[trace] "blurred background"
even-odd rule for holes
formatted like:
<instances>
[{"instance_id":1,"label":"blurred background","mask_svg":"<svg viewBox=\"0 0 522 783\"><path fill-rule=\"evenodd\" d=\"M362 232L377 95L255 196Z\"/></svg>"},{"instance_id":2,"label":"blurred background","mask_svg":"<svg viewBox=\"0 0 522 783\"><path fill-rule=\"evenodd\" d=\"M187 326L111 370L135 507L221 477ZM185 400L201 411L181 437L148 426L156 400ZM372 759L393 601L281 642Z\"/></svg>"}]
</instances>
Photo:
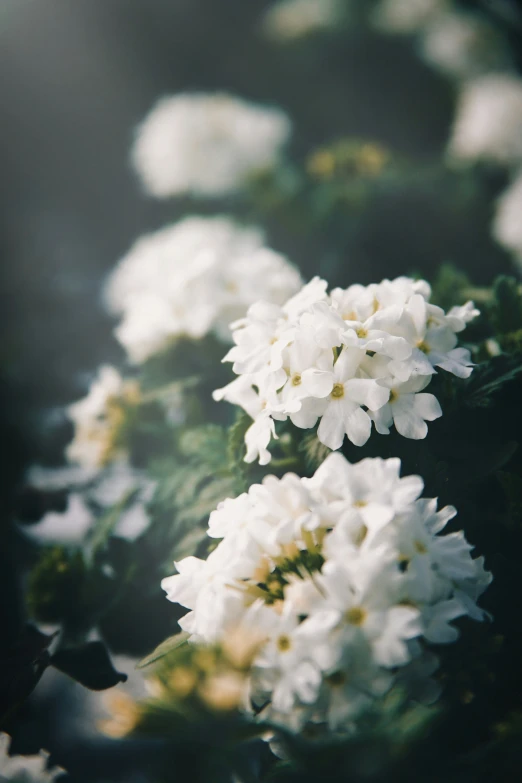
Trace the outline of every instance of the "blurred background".
<instances>
[{"instance_id":1,"label":"blurred background","mask_svg":"<svg viewBox=\"0 0 522 783\"><path fill-rule=\"evenodd\" d=\"M62 407L83 395L94 370L103 362L122 362L123 352L112 335L114 324L102 306L101 291L108 273L139 236L187 214L221 211L203 202L195 205L187 199L155 200L146 196L128 160L135 128L161 95L179 92L224 90L246 99L280 107L293 119L291 152L296 160L306 160L312 151L343 137L369 139L409 163L408 178L390 194L377 196L335 247L343 263L332 266L332 247L324 240L328 227L313 241L271 213L262 219L270 246L290 257L306 278L338 269L332 283L368 282L418 271L431 279L443 263L455 263L478 285L488 284L498 273L518 273L509 253L493 240L490 227L495 201L509 182L510 170L494 165L461 177L455 204L456 176L451 169L440 173L458 102L459 81L422 59L414 32L391 33L360 21L359 3L346 1L345 21L301 35L276 37L265 20L272 2L259 0L0 0L0 259L0 399L3 520L10 519L25 468L31 463L59 464L71 430ZM502 56L515 74L522 70L522 5L514 0L453 3L457 10L481 15L502 43ZM0 582L11 569L8 526L3 524L0 542Z\"/></svg>"}]
</instances>

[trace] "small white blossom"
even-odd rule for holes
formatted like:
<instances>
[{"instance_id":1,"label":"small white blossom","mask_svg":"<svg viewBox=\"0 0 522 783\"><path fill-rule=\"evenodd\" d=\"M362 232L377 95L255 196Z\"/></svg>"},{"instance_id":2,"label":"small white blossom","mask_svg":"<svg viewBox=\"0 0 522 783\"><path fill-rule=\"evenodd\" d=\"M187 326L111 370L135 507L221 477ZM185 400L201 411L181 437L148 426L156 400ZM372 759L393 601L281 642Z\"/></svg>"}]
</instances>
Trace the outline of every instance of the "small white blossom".
<instances>
[{"instance_id":1,"label":"small white blossom","mask_svg":"<svg viewBox=\"0 0 522 783\"><path fill-rule=\"evenodd\" d=\"M420 30L449 5L448 0L380 0L372 15L372 19L376 27L387 33L413 33Z\"/></svg>"},{"instance_id":2,"label":"small white blossom","mask_svg":"<svg viewBox=\"0 0 522 783\"><path fill-rule=\"evenodd\" d=\"M457 160L466 162L481 159L507 165L519 164L522 160L522 80L515 75L499 73L487 75L465 83L460 94L453 130L448 149L449 156Z\"/></svg>"},{"instance_id":3,"label":"small white blossom","mask_svg":"<svg viewBox=\"0 0 522 783\"><path fill-rule=\"evenodd\" d=\"M515 254L516 258L522 261L522 169L507 189L498 200L492 230L494 238L504 247Z\"/></svg>"},{"instance_id":4,"label":"small white blossom","mask_svg":"<svg viewBox=\"0 0 522 783\"><path fill-rule=\"evenodd\" d=\"M242 227L226 217L197 217L193 216L139 239L120 263L109 279L106 289L106 302L110 311L122 318L115 335L127 351L131 361L138 363L163 350L179 337L201 338L212 331L223 341L230 341L229 323L244 316L249 306L260 298L268 302L283 304L301 285L300 275L285 257L264 246L262 233L258 229Z\"/></svg>"},{"instance_id":5,"label":"small white blossom","mask_svg":"<svg viewBox=\"0 0 522 783\"><path fill-rule=\"evenodd\" d=\"M117 445L117 435L121 420L122 405L136 403L139 398L139 388L135 382L122 377L114 367L106 365L100 368L97 376L93 381L86 397L68 407L67 412L74 425L74 437L66 451L68 460L81 466L86 469L100 468L110 461L126 459L125 451Z\"/></svg>"},{"instance_id":6,"label":"small white blossom","mask_svg":"<svg viewBox=\"0 0 522 783\"><path fill-rule=\"evenodd\" d=\"M486 616L476 602L491 580L481 558L473 559L463 532L441 533L456 512L452 506L437 511L437 501L419 497L424 485L420 476L400 477L400 459L366 459L353 466L339 453L329 455L310 480L288 473L280 479L270 475L236 498L224 500L210 516L208 535L221 540L205 561L191 556L175 564L178 573L162 581L168 598L191 610L179 622L195 642L222 642L238 628L255 628L260 643L250 671L250 697L253 705L265 706L261 714L296 731L310 722L327 723L332 731L346 731L362 711L398 681L430 701L438 693L429 676L438 665L425 643L450 643L459 636L453 621L465 614L478 621Z\"/></svg>"},{"instance_id":7,"label":"small white blossom","mask_svg":"<svg viewBox=\"0 0 522 783\"><path fill-rule=\"evenodd\" d=\"M397 384L391 387L388 403L376 411L372 411L369 415L373 418L377 431L382 434L388 434L392 423L400 434L411 439L422 439L426 437L428 429L426 422L435 420L443 414L439 403L434 395L420 393L430 382L431 376L417 376L404 383Z\"/></svg>"},{"instance_id":8,"label":"small white blossom","mask_svg":"<svg viewBox=\"0 0 522 783\"><path fill-rule=\"evenodd\" d=\"M138 129L132 153L132 161L148 194L160 198L187 193L196 196L222 196L242 188L253 174L273 167L278 161L282 149L290 134L291 124L287 116L279 109L257 105L224 93L187 93L161 98Z\"/></svg>"},{"instance_id":9,"label":"small white blossom","mask_svg":"<svg viewBox=\"0 0 522 783\"><path fill-rule=\"evenodd\" d=\"M0 781L16 783L51 783L64 773L63 769L56 767L48 769L48 762L49 754L43 751L36 755L27 756L21 755L9 756L8 751L10 743L10 737L4 733L0 733Z\"/></svg>"},{"instance_id":10,"label":"small white blossom","mask_svg":"<svg viewBox=\"0 0 522 783\"><path fill-rule=\"evenodd\" d=\"M504 68L510 64L506 45L495 28L475 14L447 11L435 16L425 27L419 41L420 54L425 61L436 69L456 79L469 79Z\"/></svg>"},{"instance_id":11,"label":"small white blossom","mask_svg":"<svg viewBox=\"0 0 522 783\"><path fill-rule=\"evenodd\" d=\"M279 0L273 3L263 17L263 28L267 35L275 40L282 41L297 39L318 30L333 28L338 22L344 9L350 0Z\"/></svg>"},{"instance_id":12,"label":"small white blossom","mask_svg":"<svg viewBox=\"0 0 522 783\"><path fill-rule=\"evenodd\" d=\"M86 537L98 518L117 505L121 505L121 512L112 532L114 536L132 541L137 539L148 527L151 522L145 506L151 500L156 484L140 471L133 468L124 462L116 462L101 470L79 472L74 467L62 468L45 468L35 466L29 470L26 479L27 487L44 493L60 491L68 493L66 510L62 511L48 511L37 524L19 526L21 530L29 537L43 544L80 544L86 541Z\"/></svg>"},{"instance_id":13,"label":"small white blossom","mask_svg":"<svg viewBox=\"0 0 522 783\"><path fill-rule=\"evenodd\" d=\"M317 434L320 442L334 450L342 446L345 436L356 445L363 446L371 435L372 421L380 434L388 434L392 423L404 437L419 439L427 436L427 423L441 416L442 411L436 397L423 391L439 368L465 379L473 372L469 350L458 346L457 336L478 313L472 302L451 309L448 313L428 301L431 293L428 283L402 277L368 286L354 285L346 289L335 289L328 296L326 282L316 277L282 307L259 302L249 309L246 317L232 325L234 344L222 361L230 361L238 378L214 393L214 398L241 406L254 420L245 437L248 463L259 457L262 465L268 463L270 438L277 438L275 422L289 418L298 428L309 429L318 424Z\"/></svg>"}]
</instances>

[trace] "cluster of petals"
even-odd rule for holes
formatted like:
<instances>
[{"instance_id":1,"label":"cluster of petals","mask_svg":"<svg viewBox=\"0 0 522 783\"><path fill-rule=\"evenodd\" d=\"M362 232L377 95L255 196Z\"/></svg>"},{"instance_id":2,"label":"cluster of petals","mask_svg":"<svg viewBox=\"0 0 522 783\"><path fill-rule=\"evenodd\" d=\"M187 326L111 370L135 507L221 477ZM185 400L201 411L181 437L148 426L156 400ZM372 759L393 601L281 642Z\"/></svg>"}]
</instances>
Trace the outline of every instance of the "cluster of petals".
<instances>
[{"instance_id":1,"label":"cluster of petals","mask_svg":"<svg viewBox=\"0 0 522 783\"><path fill-rule=\"evenodd\" d=\"M28 470L25 478L27 487L43 496L60 494L67 495L67 505L64 511L49 510L37 524L20 525L20 530L30 538L42 544L82 545L100 518L117 505L121 508L119 519L112 531L113 536L133 541L148 529L150 522L147 507L157 484L142 471L133 467L124 461L116 461L103 468L71 465L55 468L50 468L34 465Z\"/></svg>"},{"instance_id":2,"label":"cluster of petals","mask_svg":"<svg viewBox=\"0 0 522 783\"><path fill-rule=\"evenodd\" d=\"M111 408L115 401L136 393L136 386L134 382L124 379L116 368L110 365L104 365L99 368L97 376L92 380L87 396L67 407L68 415L74 425L74 436L67 448L66 453L68 460L81 466L86 469L102 467L109 457L115 423ZM125 453L110 454L110 458L125 459Z\"/></svg>"},{"instance_id":3,"label":"cluster of petals","mask_svg":"<svg viewBox=\"0 0 522 783\"><path fill-rule=\"evenodd\" d=\"M21 755L9 756L8 752L11 741L9 735L1 732L0 737L0 781L4 782L13 781L13 783L50 783L64 777L64 769L56 767L48 768L49 754L43 751L36 755L27 756Z\"/></svg>"},{"instance_id":4,"label":"cluster of petals","mask_svg":"<svg viewBox=\"0 0 522 783\"><path fill-rule=\"evenodd\" d=\"M185 93L161 98L138 129L131 159L149 195L161 198L187 193L196 196L211 197L225 195L238 190L257 172L272 168L278 161L283 147L291 133L291 124L286 114L277 108L260 106L224 93Z\"/></svg>"},{"instance_id":5,"label":"cluster of petals","mask_svg":"<svg viewBox=\"0 0 522 783\"><path fill-rule=\"evenodd\" d=\"M191 216L149 235L140 238L121 261L107 282L105 298L109 310L122 318L115 333L133 363L140 363L163 350L180 337L199 339L211 332L224 341L230 341L229 322L245 315L249 306L260 297L270 302L282 303L299 289L302 283L299 272L285 257L265 246L263 233L256 228L242 226L224 216L210 217Z\"/></svg>"},{"instance_id":6,"label":"cluster of petals","mask_svg":"<svg viewBox=\"0 0 522 783\"><path fill-rule=\"evenodd\" d=\"M492 230L494 238L505 248L513 253L519 265L522 263L522 169L518 169L512 182L498 200Z\"/></svg>"},{"instance_id":7,"label":"cluster of petals","mask_svg":"<svg viewBox=\"0 0 522 783\"><path fill-rule=\"evenodd\" d=\"M486 616L476 601L491 580L481 558L474 559L463 532L441 533L457 510L449 506L437 511L437 500L420 498L424 484L419 476L400 477L400 459L366 459L351 465L340 453L332 453L309 480L288 472L281 480L271 475L236 498L223 501L209 517L208 536L220 541L205 561L191 556L175 564L178 573L161 582L168 598L191 610L179 622L193 642L220 642L239 628L258 637L259 647L251 669L249 700L256 708L268 704L262 714L297 729L309 722L325 724L333 731L347 729L351 721L398 680L418 694L420 680L427 686L437 660L426 643L442 644L455 641L459 633L451 622L464 615L480 621Z\"/></svg>"},{"instance_id":8,"label":"cluster of petals","mask_svg":"<svg viewBox=\"0 0 522 783\"><path fill-rule=\"evenodd\" d=\"M380 30L389 34L407 34L416 36L416 47L420 57L433 68L458 81L470 79L496 71L502 71L511 66L511 58L502 36L486 18L474 12L460 9L457 3L449 0L380 0L372 15L372 22Z\"/></svg>"},{"instance_id":9,"label":"cluster of petals","mask_svg":"<svg viewBox=\"0 0 522 783\"><path fill-rule=\"evenodd\" d=\"M276 437L275 420L291 420L297 427L309 429L319 421L317 433L320 442L333 450L340 448L345 436L357 446L363 446L371 435L372 422L379 433L388 434L392 425L405 437L422 440L427 434L427 423L443 414L435 396L424 391L438 367L464 379L473 371L469 350L457 346L457 335L478 312L470 302L446 312L429 302L430 286L424 281L401 277L368 286L353 285L346 289L335 288L328 296L326 282L316 277L283 306L258 302L250 308L245 318L233 324L234 345L222 361L231 361L238 378L214 393L214 397L240 406L255 420L245 434L246 461L267 464L271 457L267 448L272 437Z\"/></svg>"},{"instance_id":10,"label":"cluster of petals","mask_svg":"<svg viewBox=\"0 0 522 783\"><path fill-rule=\"evenodd\" d=\"M332 29L341 20L347 4L344 0L303 0L279 0L269 6L263 17L263 28L268 37L281 42L288 41L304 37L317 31Z\"/></svg>"},{"instance_id":11,"label":"cluster of petals","mask_svg":"<svg viewBox=\"0 0 522 783\"><path fill-rule=\"evenodd\" d=\"M509 166L518 166L522 161L522 81L517 75L509 73L491 73L465 83L460 94L456 117L448 149L450 157L466 162L477 160L483 160Z\"/></svg>"}]
</instances>

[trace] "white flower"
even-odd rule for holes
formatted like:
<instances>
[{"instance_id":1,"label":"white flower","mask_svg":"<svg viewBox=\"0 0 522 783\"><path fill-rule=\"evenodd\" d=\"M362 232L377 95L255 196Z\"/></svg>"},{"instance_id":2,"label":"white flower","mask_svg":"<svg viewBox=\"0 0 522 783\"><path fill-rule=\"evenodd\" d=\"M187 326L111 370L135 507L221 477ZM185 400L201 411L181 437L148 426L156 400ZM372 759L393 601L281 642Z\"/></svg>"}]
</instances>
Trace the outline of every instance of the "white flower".
<instances>
[{"instance_id":1,"label":"white flower","mask_svg":"<svg viewBox=\"0 0 522 783\"><path fill-rule=\"evenodd\" d=\"M433 394L420 393L430 382L432 376L415 376L406 382L390 387L390 396L387 404L369 414L375 423L377 431L382 434L388 434L390 426L394 424L398 432L405 437L413 439L422 439L426 437L428 429L425 421L433 421L443 414L439 403Z\"/></svg>"},{"instance_id":2,"label":"white flower","mask_svg":"<svg viewBox=\"0 0 522 783\"><path fill-rule=\"evenodd\" d=\"M501 73L487 75L465 83L460 94L456 117L448 149L449 155L459 161L470 161L481 159L507 165L519 164L522 160L522 80L514 75Z\"/></svg>"},{"instance_id":3,"label":"white flower","mask_svg":"<svg viewBox=\"0 0 522 783\"><path fill-rule=\"evenodd\" d=\"M326 723L335 731L348 731L353 720L399 678L403 685L434 699L435 687L428 677L437 665L425 643L451 643L459 634L452 622L463 614L480 621L486 616L476 602L491 579L480 558L473 560L462 531L440 535L456 511L451 506L437 511L437 501L419 498L424 484L418 475L400 478L400 460L366 459L353 466L339 453L329 455L310 480L288 473L280 479L270 475L236 498L224 500L210 516L208 535L221 540L205 561L190 556L175 564L179 573L162 581L168 598L191 610L179 623L195 643L222 642L239 629L255 629L259 643L250 674L250 697L253 704L263 708L262 716L297 731L309 722Z\"/></svg>"},{"instance_id":4,"label":"white flower","mask_svg":"<svg viewBox=\"0 0 522 783\"><path fill-rule=\"evenodd\" d=\"M27 474L27 484L30 488L44 492L68 491L67 506L63 512L48 511L37 524L19 526L25 535L41 543L68 544L80 544L88 540L88 534L98 518L111 508L120 505L121 512L112 532L114 536L132 541L138 538L149 526L150 520L146 507L155 489L155 483L123 461L109 465L101 471L80 473L70 468L45 469L35 465Z\"/></svg>"},{"instance_id":5,"label":"white flower","mask_svg":"<svg viewBox=\"0 0 522 783\"><path fill-rule=\"evenodd\" d=\"M122 377L114 367L105 365L101 367L91 385L87 397L67 407L67 412L75 427L74 438L67 448L66 453L68 460L81 466L86 469L102 467L110 461L127 459L125 451L117 442L118 431L122 421L122 411L124 405L137 403L139 399L139 388L135 382Z\"/></svg>"},{"instance_id":6,"label":"white flower","mask_svg":"<svg viewBox=\"0 0 522 783\"><path fill-rule=\"evenodd\" d=\"M263 245L263 235L258 229L242 227L226 217L198 217L192 216L138 240L111 275L106 288L106 303L111 312L122 317L115 334L128 353L131 361L138 363L163 350L179 337L185 336L198 339L213 331L223 341L230 341L229 323L245 315L250 306L260 298L269 303L283 304L302 285L299 273L284 257Z\"/></svg>"},{"instance_id":7,"label":"white flower","mask_svg":"<svg viewBox=\"0 0 522 783\"><path fill-rule=\"evenodd\" d=\"M422 58L435 68L457 79L468 79L497 70L510 64L505 43L495 28L474 14L448 11L435 16L427 25L422 33L419 45Z\"/></svg>"},{"instance_id":8,"label":"white flower","mask_svg":"<svg viewBox=\"0 0 522 783\"><path fill-rule=\"evenodd\" d=\"M386 32L393 33L413 33L421 29L448 6L448 0L380 0L372 16L373 21L376 27Z\"/></svg>"},{"instance_id":9,"label":"white flower","mask_svg":"<svg viewBox=\"0 0 522 783\"><path fill-rule=\"evenodd\" d=\"M377 410L385 404L389 397L389 391L374 380L355 377L355 370L364 356L364 352L357 348L353 349L344 347L334 367L333 374L333 387L329 397L321 407L321 420L318 430L318 436L321 442L333 449L337 449L341 447L345 434L354 445L362 446L369 439L371 428L371 419L361 406L365 405L370 411Z\"/></svg>"},{"instance_id":10,"label":"white flower","mask_svg":"<svg viewBox=\"0 0 522 783\"><path fill-rule=\"evenodd\" d=\"M511 184L498 200L496 207L496 211L492 229L493 236L500 244L508 250L516 254L519 259L522 259L522 169L517 175Z\"/></svg>"},{"instance_id":11,"label":"white flower","mask_svg":"<svg viewBox=\"0 0 522 783\"><path fill-rule=\"evenodd\" d=\"M275 422L290 418L295 426L305 429L314 427L319 419L317 434L320 441L331 449L341 448L345 435L356 445L364 445L370 436L373 419L378 433L387 434L392 423L403 436L415 439L427 437L427 423L443 414L434 395L422 392L439 368L465 379L473 372L469 350L458 346L457 336L478 313L472 302L452 308L448 313L429 302L430 288L426 282L401 277L367 286L353 285L346 289L334 289L328 297L326 281L315 277L284 305L277 306L259 302L251 306L246 317L232 325L234 345L222 360L232 362L237 379L214 393L213 398L241 406L254 420L245 440L247 445L246 461L251 462L258 456L263 465L268 463L270 438L277 438Z\"/></svg>"},{"instance_id":12,"label":"white flower","mask_svg":"<svg viewBox=\"0 0 522 783\"><path fill-rule=\"evenodd\" d=\"M273 167L278 161L282 149L290 134L291 122L280 109L255 105L240 98L222 93L187 93L161 98L138 129L132 153L132 162L148 194L160 198L187 193L196 196L222 196L242 188L250 177L257 172Z\"/></svg>"},{"instance_id":13,"label":"white flower","mask_svg":"<svg viewBox=\"0 0 522 783\"><path fill-rule=\"evenodd\" d=\"M9 756L8 751L10 743L10 737L4 733L0 733L0 780L15 783L51 783L64 773L63 769L56 767L47 770L49 754L42 750L38 755L27 756L21 755Z\"/></svg>"},{"instance_id":14,"label":"white flower","mask_svg":"<svg viewBox=\"0 0 522 783\"><path fill-rule=\"evenodd\" d=\"M279 0L273 3L263 17L263 28L268 36L281 41L297 39L317 30L332 28L338 22L341 17L345 0Z\"/></svg>"}]
</instances>

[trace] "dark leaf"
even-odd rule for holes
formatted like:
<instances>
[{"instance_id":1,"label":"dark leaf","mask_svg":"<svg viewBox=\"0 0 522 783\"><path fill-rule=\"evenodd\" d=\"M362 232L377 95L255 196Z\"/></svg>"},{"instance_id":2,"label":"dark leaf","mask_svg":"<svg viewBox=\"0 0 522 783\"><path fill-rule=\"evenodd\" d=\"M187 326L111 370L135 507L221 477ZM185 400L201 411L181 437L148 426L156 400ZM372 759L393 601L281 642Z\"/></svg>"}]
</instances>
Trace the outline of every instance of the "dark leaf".
<instances>
[{"instance_id":1,"label":"dark leaf","mask_svg":"<svg viewBox=\"0 0 522 783\"><path fill-rule=\"evenodd\" d=\"M108 653L103 643L96 641L74 648L60 650L51 657L51 664L58 669L91 690L104 690L127 680L127 675L117 672L113 667Z\"/></svg>"},{"instance_id":2,"label":"dark leaf","mask_svg":"<svg viewBox=\"0 0 522 783\"><path fill-rule=\"evenodd\" d=\"M487 407L491 404L493 396L511 384L522 379L522 361L520 356L500 355L476 367L467 382L460 386L460 396L463 400L465 405L471 408Z\"/></svg>"},{"instance_id":3,"label":"dark leaf","mask_svg":"<svg viewBox=\"0 0 522 783\"><path fill-rule=\"evenodd\" d=\"M34 689L43 673L49 664L49 657L48 648L55 636L43 634L32 626L27 626L24 630L22 636L14 646L0 654L0 729L4 726L6 719L21 705Z\"/></svg>"}]
</instances>

